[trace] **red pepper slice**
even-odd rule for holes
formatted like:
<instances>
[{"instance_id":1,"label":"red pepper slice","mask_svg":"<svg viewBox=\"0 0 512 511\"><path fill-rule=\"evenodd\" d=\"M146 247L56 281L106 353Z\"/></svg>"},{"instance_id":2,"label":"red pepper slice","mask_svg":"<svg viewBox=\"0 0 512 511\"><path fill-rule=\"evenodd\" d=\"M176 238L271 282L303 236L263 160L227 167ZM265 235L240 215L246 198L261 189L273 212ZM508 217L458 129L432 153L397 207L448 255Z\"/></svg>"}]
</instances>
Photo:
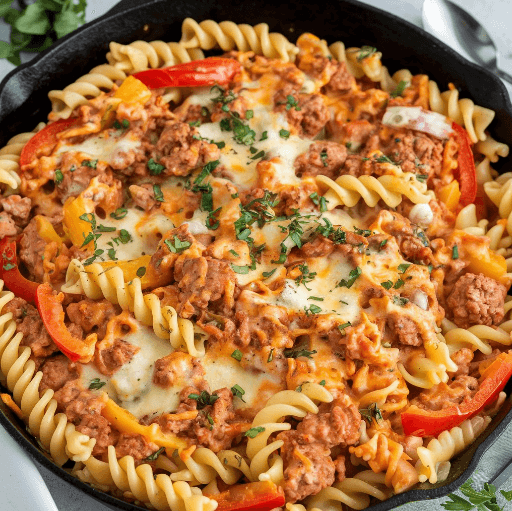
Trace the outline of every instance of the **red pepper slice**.
<instances>
[{"instance_id":1,"label":"red pepper slice","mask_svg":"<svg viewBox=\"0 0 512 511\"><path fill-rule=\"evenodd\" d=\"M17 246L16 241L5 238L0 241L0 254L1 258L0 277L4 282L8 289L17 296L31 303L35 303L36 293L39 284L31 281L27 279L20 273L17 262Z\"/></svg>"},{"instance_id":2,"label":"red pepper slice","mask_svg":"<svg viewBox=\"0 0 512 511\"><path fill-rule=\"evenodd\" d=\"M472 144L467 131L458 124L453 121L452 125L454 137L459 146L458 155L458 171L456 177L460 185L461 196L460 203L464 207L475 202L477 191L477 186L476 171L474 161L473 153L471 148Z\"/></svg>"},{"instance_id":3,"label":"red pepper slice","mask_svg":"<svg viewBox=\"0 0 512 511\"><path fill-rule=\"evenodd\" d=\"M235 485L231 487L226 491L208 496L218 502L217 511L267 511L284 506L285 502L284 493L282 489L270 481L257 482L245 484Z\"/></svg>"},{"instance_id":4,"label":"red pepper slice","mask_svg":"<svg viewBox=\"0 0 512 511\"><path fill-rule=\"evenodd\" d=\"M63 310L62 303L64 296L62 293L55 295L51 286L47 283L39 285L36 295L36 304L43 323L50 336L59 348L71 361L85 363L89 362L93 358L97 338L97 334L91 334L84 340L78 338L73 336L65 325L64 320L65 315Z\"/></svg>"},{"instance_id":5,"label":"red pepper slice","mask_svg":"<svg viewBox=\"0 0 512 511\"><path fill-rule=\"evenodd\" d=\"M21 169L25 165L29 164L36 158L40 148L44 145L50 145L54 146L58 142L57 134L67 129L74 124L78 120L75 118L71 118L67 119L61 119L55 122L49 124L30 139L23 148L20 157L19 165Z\"/></svg>"},{"instance_id":6,"label":"red pepper slice","mask_svg":"<svg viewBox=\"0 0 512 511\"><path fill-rule=\"evenodd\" d=\"M138 72L132 75L151 89L156 89L164 87L188 87L211 86L217 84L225 84L229 83L241 68L241 64L235 60L226 58L213 57L205 59L181 64L161 69L155 69Z\"/></svg>"},{"instance_id":7,"label":"red pepper slice","mask_svg":"<svg viewBox=\"0 0 512 511\"><path fill-rule=\"evenodd\" d=\"M431 411L420 409L416 407L411 407L401 415L402 424L405 434L423 437L428 436L437 437L442 431L447 430L459 425L465 420L474 416L486 406L492 403L503 389L512 374L512 353L501 353L485 370L481 378L480 388L471 400L459 406L454 406L437 411Z\"/></svg>"}]
</instances>

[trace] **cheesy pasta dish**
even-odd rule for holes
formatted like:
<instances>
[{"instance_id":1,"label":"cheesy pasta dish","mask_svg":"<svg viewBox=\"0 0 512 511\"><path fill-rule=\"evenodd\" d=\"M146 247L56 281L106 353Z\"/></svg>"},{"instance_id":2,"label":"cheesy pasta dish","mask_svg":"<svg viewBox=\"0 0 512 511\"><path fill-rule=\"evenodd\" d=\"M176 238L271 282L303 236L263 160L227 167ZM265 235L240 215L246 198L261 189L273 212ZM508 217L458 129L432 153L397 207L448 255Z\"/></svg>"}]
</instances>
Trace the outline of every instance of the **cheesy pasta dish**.
<instances>
[{"instance_id":1,"label":"cheesy pasta dish","mask_svg":"<svg viewBox=\"0 0 512 511\"><path fill-rule=\"evenodd\" d=\"M285 508L289 510L362 509L423 482L438 483L447 478L451 460L483 432L506 398L503 389L512 372L510 302L507 293L512 280L511 174L497 175L490 165L508 154L508 147L494 140L486 130L495 113L461 97L452 83L444 93L428 76L403 70L389 74L376 47L347 48L340 42L329 45L312 34L301 34L295 45L263 24L254 26L186 19L180 43L136 41L130 45L111 44L108 62L62 90L49 92L52 106L48 124L13 138L0 153L0 367L7 393L1 396L54 460L81 480L124 499L158 509L220 511Z\"/></svg>"}]
</instances>

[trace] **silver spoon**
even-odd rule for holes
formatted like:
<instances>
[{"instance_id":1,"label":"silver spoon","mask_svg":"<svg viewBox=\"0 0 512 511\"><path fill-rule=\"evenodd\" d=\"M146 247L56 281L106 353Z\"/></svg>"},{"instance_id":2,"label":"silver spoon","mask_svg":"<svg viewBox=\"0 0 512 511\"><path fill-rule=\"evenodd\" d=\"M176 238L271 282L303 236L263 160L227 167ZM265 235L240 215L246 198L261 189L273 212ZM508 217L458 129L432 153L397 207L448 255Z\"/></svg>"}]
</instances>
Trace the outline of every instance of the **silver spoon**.
<instances>
[{"instance_id":1,"label":"silver spoon","mask_svg":"<svg viewBox=\"0 0 512 511\"><path fill-rule=\"evenodd\" d=\"M484 28L475 18L460 7L448 0L424 0L422 14L423 25L426 30L447 44L453 49L467 58L476 62L499 76L503 79L512 84L512 75L498 68L498 52L495 44Z\"/></svg>"}]
</instances>

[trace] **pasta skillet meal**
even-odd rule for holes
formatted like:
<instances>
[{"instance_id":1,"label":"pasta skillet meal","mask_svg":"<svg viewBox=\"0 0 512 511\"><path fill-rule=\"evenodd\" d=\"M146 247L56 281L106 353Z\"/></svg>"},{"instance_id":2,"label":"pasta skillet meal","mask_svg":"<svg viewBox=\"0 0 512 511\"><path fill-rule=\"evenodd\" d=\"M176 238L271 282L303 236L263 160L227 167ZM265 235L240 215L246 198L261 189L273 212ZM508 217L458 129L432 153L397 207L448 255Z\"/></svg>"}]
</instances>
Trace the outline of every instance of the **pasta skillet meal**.
<instances>
[{"instance_id":1,"label":"pasta skillet meal","mask_svg":"<svg viewBox=\"0 0 512 511\"><path fill-rule=\"evenodd\" d=\"M186 19L181 43L137 42L124 46L112 42L108 61L63 90L49 92L53 107L47 125L13 138L0 153L0 256L0 367L10 393L2 396L58 464L95 487L161 510L229 510L286 508L290 511L325 509L334 503L340 509L362 509L423 482L435 483L448 477L451 459L481 435L505 399L503 388L512 373L510 302L506 295L512 278L511 175L498 176L489 164L508 154L508 147L492 139L487 128L495 113L459 96L453 84L444 93L425 75L400 70L391 77L374 47L345 48L340 41L329 46L311 34L302 34L295 45L263 24L255 26ZM202 52L219 48L214 58Z\"/></svg>"}]
</instances>

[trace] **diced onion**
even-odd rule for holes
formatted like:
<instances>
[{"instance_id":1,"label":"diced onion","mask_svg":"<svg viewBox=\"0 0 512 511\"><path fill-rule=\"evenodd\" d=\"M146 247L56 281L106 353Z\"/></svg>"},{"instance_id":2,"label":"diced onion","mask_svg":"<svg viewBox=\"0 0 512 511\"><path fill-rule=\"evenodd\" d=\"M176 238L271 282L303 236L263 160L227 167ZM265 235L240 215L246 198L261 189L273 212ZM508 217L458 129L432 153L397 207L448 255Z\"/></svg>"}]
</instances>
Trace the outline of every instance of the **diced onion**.
<instances>
[{"instance_id":1,"label":"diced onion","mask_svg":"<svg viewBox=\"0 0 512 511\"><path fill-rule=\"evenodd\" d=\"M382 123L389 126L397 128L408 128L427 133L439 139L447 139L453 130L451 124L444 115L431 111L425 110L419 107L395 106L387 108L383 118Z\"/></svg>"}]
</instances>

